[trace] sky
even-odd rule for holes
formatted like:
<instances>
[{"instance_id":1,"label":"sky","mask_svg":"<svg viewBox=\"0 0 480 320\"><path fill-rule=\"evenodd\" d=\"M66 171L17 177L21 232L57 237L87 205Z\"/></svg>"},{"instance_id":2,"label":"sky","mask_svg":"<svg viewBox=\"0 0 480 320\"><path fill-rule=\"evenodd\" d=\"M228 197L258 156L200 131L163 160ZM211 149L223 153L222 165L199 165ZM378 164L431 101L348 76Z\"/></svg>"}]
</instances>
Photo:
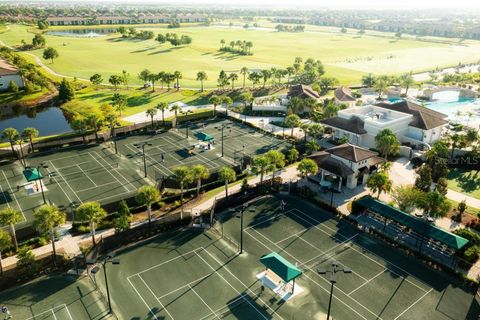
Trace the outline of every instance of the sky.
<instances>
[{"instance_id":1,"label":"sky","mask_svg":"<svg viewBox=\"0 0 480 320\"><path fill-rule=\"evenodd\" d=\"M257 6L275 8L288 7L302 9L310 7L351 8L366 8L370 9L379 8L405 9L418 8L455 8L459 9L474 8L480 8L480 0L399 0L308 0L218 0L119 0L101 0L97 2L113 2L117 3L121 2L136 3L187 4L193 4L197 5L206 4L218 4L225 7L232 6ZM60 2L93 2L90 0L53 0Z\"/></svg>"}]
</instances>

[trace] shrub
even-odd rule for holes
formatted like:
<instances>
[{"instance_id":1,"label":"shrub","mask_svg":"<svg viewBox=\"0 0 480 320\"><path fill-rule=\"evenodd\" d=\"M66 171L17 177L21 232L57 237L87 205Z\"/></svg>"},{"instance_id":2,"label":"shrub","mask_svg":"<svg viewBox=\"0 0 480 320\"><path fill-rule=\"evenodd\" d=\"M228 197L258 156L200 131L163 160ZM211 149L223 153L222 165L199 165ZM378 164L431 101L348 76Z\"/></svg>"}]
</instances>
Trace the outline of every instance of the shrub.
<instances>
[{"instance_id":1,"label":"shrub","mask_svg":"<svg viewBox=\"0 0 480 320\"><path fill-rule=\"evenodd\" d=\"M20 268L32 268L34 265L35 261L35 257L29 246L21 246L23 247L19 248L17 256L18 260L17 265Z\"/></svg>"},{"instance_id":2,"label":"shrub","mask_svg":"<svg viewBox=\"0 0 480 320\"><path fill-rule=\"evenodd\" d=\"M19 88L17 84L13 81L11 80L9 83L8 87L8 91L13 93L17 93L19 92Z\"/></svg>"},{"instance_id":3,"label":"shrub","mask_svg":"<svg viewBox=\"0 0 480 320\"><path fill-rule=\"evenodd\" d=\"M478 246L477 245L473 245L466 250L465 251L463 256L465 260L466 260L471 263L475 263L478 259L480 255L480 251Z\"/></svg>"}]
</instances>

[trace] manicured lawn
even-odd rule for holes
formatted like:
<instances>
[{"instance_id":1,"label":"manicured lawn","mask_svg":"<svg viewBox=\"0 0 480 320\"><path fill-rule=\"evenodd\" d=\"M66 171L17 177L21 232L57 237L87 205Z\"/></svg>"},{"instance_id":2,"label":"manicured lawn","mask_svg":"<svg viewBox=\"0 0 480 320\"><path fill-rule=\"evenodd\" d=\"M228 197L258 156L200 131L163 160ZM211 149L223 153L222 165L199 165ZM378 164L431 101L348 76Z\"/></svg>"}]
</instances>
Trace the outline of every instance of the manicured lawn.
<instances>
[{"instance_id":1,"label":"manicured lawn","mask_svg":"<svg viewBox=\"0 0 480 320\"><path fill-rule=\"evenodd\" d=\"M108 89L100 89L96 90L89 87L81 91L77 92L75 99L63 105L62 108L75 114L86 115L99 110L99 108L102 104L111 103L112 96L116 92L127 96L128 105L126 110L122 113L122 117L127 116L147 110L149 108L154 107L160 102L173 103L171 102L181 101L190 105L199 105L208 103L204 94L191 90L187 90L177 91L173 89L169 91L165 90L160 90L153 92L149 89L124 89L115 91Z\"/></svg>"},{"instance_id":2,"label":"manicured lawn","mask_svg":"<svg viewBox=\"0 0 480 320\"><path fill-rule=\"evenodd\" d=\"M2 105L13 102L26 102L37 99L48 93L48 89L44 89L28 94L24 94L23 91L18 92L20 93L15 94L10 92L6 92L0 93L0 105Z\"/></svg>"},{"instance_id":3,"label":"manicured lawn","mask_svg":"<svg viewBox=\"0 0 480 320\"><path fill-rule=\"evenodd\" d=\"M191 36L194 42L189 46L173 48L168 44L159 45L155 40L124 40L117 34L96 38L76 38L45 35L48 45L57 49L60 55L52 65L50 61L44 61L50 68L59 73L87 79L95 72L101 73L105 82L111 74L118 74L124 69L130 73L132 83L140 84L137 74L145 67L155 72L180 70L183 74L182 87L199 87L195 74L201 70L207 71L209 79L204 83L208 87L215 87L218 72L223 69L229 72L238 71L243 65L251 69L258 69L291 65L295 57L299 56L305 58L312 57L321 60L325 65L328 76L335 76L344 84L357 83L364 72L385 73L397 73L434 68L472 60L480 49L480 42L466 41L460 46L409 39L396 40L389 34L374 33L360 37L353 31L343 35L337 29L308 26L305 33L279 33L267 30L245 30L240 28L195 26L175 29L174 32ZM228 43L233 40L253 41L253 56L238 56L218 51L221 39L225 39ZM10 30L0 34L0 39L9 45L20 44L22 39L28 42L33 38L32 27L9 25ZM164 33L173 31L159 25L147 28L155 33ZM42 49L30 52L41 57ZM242 82L239 78L238 85Z\"/></svg>"},{"instance_id":4,"label":"manicured lawn","mask_svg":"<svg viewBox=\"0 0 480 320\"><path fill-rule=\"evenodd\" d=\"M478 175L476 171L467 171L459 169L454 169L449 172L448 178L449 180L448 187L453 190L464 193L476 198L480 199L480 172Z\"/></svg>"}]
</instances>

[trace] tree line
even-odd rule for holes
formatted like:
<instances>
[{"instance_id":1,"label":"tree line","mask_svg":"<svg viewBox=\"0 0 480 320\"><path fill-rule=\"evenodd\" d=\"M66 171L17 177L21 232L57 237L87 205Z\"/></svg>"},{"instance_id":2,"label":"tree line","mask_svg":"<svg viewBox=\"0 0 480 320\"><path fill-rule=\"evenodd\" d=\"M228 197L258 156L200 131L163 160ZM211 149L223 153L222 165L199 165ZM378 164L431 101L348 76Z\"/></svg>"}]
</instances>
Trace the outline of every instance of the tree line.
<instances>
[{"instance_id":1,"label":"tree line","mask_svg":"<svg viewBox=\"0 0 480 320\"><path fill-rule=\"evenodd\" d=\"M221 48L220 46L219 51L229 52L241 55L254 55L251 51L253 44L251 41L242 40L230 41L229 45L227 47L225 39L221 39L223 40L220 40Z\"/></svg>"},{"instance_id":2,"label":"tree line","mask_svg":"<svg viewBox=\"0 0 480 320\"><path fill-rule=\"evenodd\" d=\"M305 30L305 26L303 25L297 25L291 26L289 25L279 24L274 28L279 32L298 32L296 33L304 32Z\"/></svg>"}]
</instances>

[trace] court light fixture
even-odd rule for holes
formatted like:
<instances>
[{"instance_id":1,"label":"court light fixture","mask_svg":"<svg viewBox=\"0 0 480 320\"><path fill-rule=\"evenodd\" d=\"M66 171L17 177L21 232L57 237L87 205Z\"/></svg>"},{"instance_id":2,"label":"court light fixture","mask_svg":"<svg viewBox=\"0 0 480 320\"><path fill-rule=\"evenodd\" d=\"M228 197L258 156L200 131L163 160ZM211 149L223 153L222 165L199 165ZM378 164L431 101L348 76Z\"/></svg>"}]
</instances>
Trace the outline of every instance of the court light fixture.
<instances>
[{"instance_id":1,"label":"court light fixture","mask_svg":"<svg viewBox=\"0 0 480 320\"><path fill-rule=\"evenodd\" d=\"M317 269L317 273L321 275L324 275L328 273L331 273L330 282L331 284L329 301L328 306L327 316L327 320L331 319L330 318L331 310L331 305L333 296L333 292L334 286L337 282L337 273L342 272L346 274L350 274L353 271L349 268L339 268L339 264L337 261L333 260L331 263L332 270L327 270L324 268L319 268Z\"/></svg>"}]
</instances>

